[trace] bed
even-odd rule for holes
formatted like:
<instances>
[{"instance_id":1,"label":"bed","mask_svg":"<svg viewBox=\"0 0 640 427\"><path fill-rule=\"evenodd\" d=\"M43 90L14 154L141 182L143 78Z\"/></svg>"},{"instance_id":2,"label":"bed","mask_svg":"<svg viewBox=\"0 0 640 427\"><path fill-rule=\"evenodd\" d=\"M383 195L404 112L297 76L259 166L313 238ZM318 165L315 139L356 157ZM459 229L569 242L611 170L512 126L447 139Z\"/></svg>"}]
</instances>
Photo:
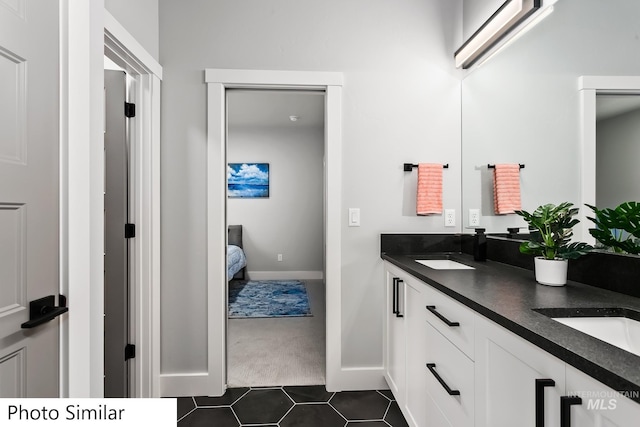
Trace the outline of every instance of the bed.
<instances>
[{"instance_id":1,"label":"bed","mask_svg":"<svg viewBox=\"0 0 640 427\"><path fill-rule=\"evenodd\" d=\"M228 232L227 263L227 280L230 281L234 279L243 280L245 279L246 267L246 257L243 248L242 225L228 225Z\"/></svg>"}]
</instances>

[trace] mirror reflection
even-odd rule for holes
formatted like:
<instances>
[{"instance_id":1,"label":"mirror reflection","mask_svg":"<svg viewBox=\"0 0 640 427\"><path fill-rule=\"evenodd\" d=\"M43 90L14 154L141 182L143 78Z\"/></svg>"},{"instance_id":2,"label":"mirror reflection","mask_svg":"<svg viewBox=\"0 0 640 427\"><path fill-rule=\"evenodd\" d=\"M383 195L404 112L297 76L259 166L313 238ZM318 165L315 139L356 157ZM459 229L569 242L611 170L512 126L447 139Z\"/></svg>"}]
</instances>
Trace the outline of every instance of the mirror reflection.
<instances>
[{"instance_id":1,"label":"mirror reflection","mask_svg":"<svg viewBox=\"0 0 640 427\"><path fill-rule=\"evenodd\" d=\"M638 168L638 159L640 159L640 94L615 95L600 94L596 95L596 205L600 208L613 208L626 201L640 201L640 168Z\"/></svg>"},{"instance_id":2,"label":"mirror reflection","mask_svg":"<svg viewBox=\"0 0 640 427\"><path fill-rule=\"evenodd\" d=\"M469 209L481 209L480 227L486 228L488 233L506 233L509 227L525 227L523 220L515 214L497 215L493 212L492 175L486 164L507 163L527 164L520 174L522 209L531 210L542 204L568 201L580 206L583 189L580 175L582 144L581 101L578 83L580 76L640 76L640 55L635 54L640 46L640 3L635 0L559 0L552 13L516 41L480 66L466 71L462 86L462 147L464 232L473 232L467 228ZM619 176L614 183L610 182L598 191L599 197L612 193L611 186L622 189L624 180L638 183L634 168L626 165L614 167L609 164L598 166L598 177L609 175L615 169ZM639 157L618 153L606 142L598 140L598 157L621 161L621 157L635 159ZM638 195L620 192L616 199L638 200ZM625 132L620 124L613 124L616 133ZM595 203L618 204L614 201L602 200ZM597 126L604 132L605 122ZM630 134L625 137L630 140L635 138Z\"/></svg>"}]
</instances>

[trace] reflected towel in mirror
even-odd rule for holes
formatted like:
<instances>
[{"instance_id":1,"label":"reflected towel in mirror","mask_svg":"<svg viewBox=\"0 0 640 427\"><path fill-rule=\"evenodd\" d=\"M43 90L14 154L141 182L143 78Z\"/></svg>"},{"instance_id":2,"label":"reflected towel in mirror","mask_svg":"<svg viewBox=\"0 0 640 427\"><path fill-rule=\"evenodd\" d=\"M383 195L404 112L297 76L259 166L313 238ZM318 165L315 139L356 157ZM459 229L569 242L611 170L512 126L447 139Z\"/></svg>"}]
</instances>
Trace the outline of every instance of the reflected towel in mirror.
<instances>
[{"instance_id":1,"label":"reflected towel in mirror","mask_svg":"<svg viewBox=\"0 0 640 427\"><path fill-rule=\"evenodd\" d=\"M515 164L496 164L494 170L494 209L496 214L512 214L516 210L521 210L520 173L520 164Z\"/></svg>"}]
</instances>

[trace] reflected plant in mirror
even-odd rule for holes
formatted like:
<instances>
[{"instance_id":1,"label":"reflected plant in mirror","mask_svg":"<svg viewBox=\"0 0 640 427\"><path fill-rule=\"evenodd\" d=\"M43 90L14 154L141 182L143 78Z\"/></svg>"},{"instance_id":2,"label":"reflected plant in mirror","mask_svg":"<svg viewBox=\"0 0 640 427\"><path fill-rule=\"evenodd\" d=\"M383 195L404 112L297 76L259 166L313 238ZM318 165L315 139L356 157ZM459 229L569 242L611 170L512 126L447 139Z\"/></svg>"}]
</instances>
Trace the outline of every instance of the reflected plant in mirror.
<instances>
[{"instance_id":1,"label":"reflected plant in mirror","mask_svg":"<svg viewBox=\"0 0 640 427\"><path fill-rule=\"evenodd\" d=\"M586 205L594 211L595 217L586 217L595 224L595 228L590 228L589 233L606 249L617 253L640 254L640 202L631 201L622 203L615 208L598 209L597 207L590 205Z\"/></svg>"}]
</instances>

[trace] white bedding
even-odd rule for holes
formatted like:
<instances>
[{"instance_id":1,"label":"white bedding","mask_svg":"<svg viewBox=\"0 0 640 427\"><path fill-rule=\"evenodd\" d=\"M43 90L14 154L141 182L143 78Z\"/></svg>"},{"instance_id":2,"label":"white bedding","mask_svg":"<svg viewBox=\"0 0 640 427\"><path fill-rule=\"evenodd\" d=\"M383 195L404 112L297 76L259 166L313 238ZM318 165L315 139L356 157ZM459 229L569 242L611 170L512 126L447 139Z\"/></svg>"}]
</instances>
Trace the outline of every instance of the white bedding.
<instances>
[{"instance_id":1,"label":"white bedding","mask_svg":"<svg viewBox=\"0 0 640 427\"><path fill-rule=\"evenodd\" d=\"M243 250L239 247L235 245L228 245L227 256L227 277L230 281L236 273L246 266L246 257Z\"/></svg>"}]
</instances>

